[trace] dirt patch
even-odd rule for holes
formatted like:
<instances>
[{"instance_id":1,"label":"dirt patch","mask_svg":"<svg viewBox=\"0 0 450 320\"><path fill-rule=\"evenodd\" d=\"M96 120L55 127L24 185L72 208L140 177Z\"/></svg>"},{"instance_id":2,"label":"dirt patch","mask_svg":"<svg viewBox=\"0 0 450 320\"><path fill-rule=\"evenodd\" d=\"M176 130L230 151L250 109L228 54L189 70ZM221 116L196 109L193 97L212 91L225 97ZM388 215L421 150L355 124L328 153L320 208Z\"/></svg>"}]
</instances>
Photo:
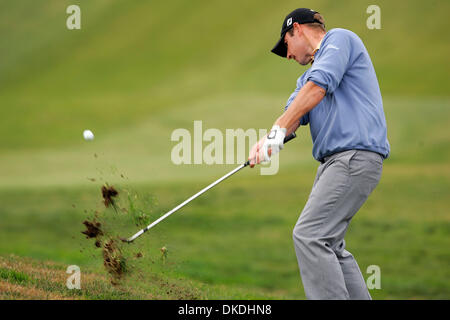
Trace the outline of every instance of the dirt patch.
<instances>
[{"instance_id":1,"label":"dirt patch","mask_svg":"<svg viewBox=\"0 0 450 320\"><path fill-rule=\"evenodd\" d=\"M188 286L184 287L177 284L172 281L159 277L156 275L152 275L149 280L154 283L160 289L163 294L167 295L166 298L174 299L179 300L195 300L202 299L202 293L198 289Z\"/></svg>"},{"instance_id":2,"label":"dirt patch","mask_svg":"<svg viewBox=\"0 0 450 320\"><path fill-rule=\"evenodd\" d=\"M150 217L149 209L157 201L152 197L147 196L141 197L136 193L126 188L117 188L105 182L100 188L104 207L99 211L89 210L94 217L88 218L82 222L86 228L82 233L89 239L93 239L92 243L97 253L101 253L101 258L109 280L116 290L123 290L127 288L127 281L142 277L149 274L148 265L142 270L140 265L150 262L155 263L153 259L150 259L150 253L144 252L138 249L127 244L118 236L123 234L119 229L127 224L133 223L140 226L143 224L148 225ZM189 295L189 289L184 292L177 293L177 286L170 287L166 282L160 282L155 284L154 290L164 292L163 296L176 296L193 298L197 295ZM167 262L168 258L168 250L165 246L160 249L161 257L161 261L166 267L170 267L170 263ZM110 209L112 206L115 210L116 214Z\"/></svg>"},{"instance_id":3,"label":"dirt patch","mask_svg":"<svg viewBox=\"0 0 450 320\"><path fill-rule=\"evenodd\" d=\"M81 232L83 234L85 234L87 239L94 238L96 238L103 235L103 231L101 229L101 223L96 221L95 219L92 221L87 220L83 221L83 223L86 228L86 230Z\"/></svg>"},{"instance_id":4,"label":"dirt patch","mask_svg":"<svg viewBox=\"0 0 450 320\"><path fill-rule=\"evenodd\" d=\"M98 220L99 214L96 210L95 218L90 220L86 219L83 223L87 229L81 232L85 234L87 239L95 238L94 247L102 249L103 264L106 270L111 277L111 282L113 285L117 285L123 277L127 271L126 259L123 254L120 248L120 241L106 232L102 229L102 225ZM116 205L114 199L119 193L113 186L103 185L101 189L103 200L105 207L113 206L117 213Z\"/></svg>"},{"instance_id":5,"label":"dirt patch","mask_svg":"<svg viewBox=\"0 0 450 320\"><path fill-rule=\"evenodd\" d=\"M127 271L126 264L126 260L118 244L118 240L114 238L109 238L103 239L104 232L101 229L101 224L95 220L93 221L86 220L82 223L86 226L87 230L86 230L81 233L85 234L87 239L94 238L96 239L94 246L97 248L102 248L103 264L106 270L111 276L111 284L117 285Z\"/></svg>"},{"instance_id":6,"label":"dirt patch","mask_svg":"<svg viewBox=\"0 0 450 320\"><path fill-rule=\"evenodd\" d=\"M102 192L102 196L104 200L103 202L104 202L105 207L113 206L115 209L115 203L113 198L117 197L118 193L118 191L112 186L103 185L101 190Z\"/></svg>"},{"instance_id":7,"label":"dirt patch","mask_svg":"<svg viewBox=\"0 0 450 320\"><path fill-rule=\"evenodd\" d=\"M126 260L117 244L117 239L111 239L104 243L102 251L103 257L104 266L107 271L112 277L111 283L114 284L118 284L118 283L126 272L127 270Z\"/></svg>"}]
</instances>

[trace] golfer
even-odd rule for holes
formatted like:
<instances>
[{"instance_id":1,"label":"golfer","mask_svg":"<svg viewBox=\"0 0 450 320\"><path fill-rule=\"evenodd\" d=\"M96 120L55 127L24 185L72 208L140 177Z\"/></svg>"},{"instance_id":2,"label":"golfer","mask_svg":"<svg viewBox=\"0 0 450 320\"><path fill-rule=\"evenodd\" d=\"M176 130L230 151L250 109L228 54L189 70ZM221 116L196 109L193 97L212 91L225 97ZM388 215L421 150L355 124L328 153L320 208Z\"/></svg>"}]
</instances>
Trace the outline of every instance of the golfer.
<instances>
[{"instance_id":1,"label":"golfer","mask_svg":"<svg viewBox=\"0 0 450 320\"><path fill-rule=\"evenodd\" d=\"M318 12L300 7L285 17L281 31L281 37L271 52L289 60L293 59L302 65L312 64L298 79L296 89L289 98L284 112L275 122L270 132L251 148L249 158L251 167L258 163L270 161L270 157L282 149L284 137L295 131L301 125L309 125L313 143L313 157L320 162L312 189L306 204L293 230L294 245L305 293L308 299L371 299L362 274L354 257L345 248L344 238L350 221L377 185L381 177L383 160L388 157L390 150L380 90L375 71L368 53L361 39L351 31L337 28L326 31L323 17Z\"/></svg>"}]
</instances>

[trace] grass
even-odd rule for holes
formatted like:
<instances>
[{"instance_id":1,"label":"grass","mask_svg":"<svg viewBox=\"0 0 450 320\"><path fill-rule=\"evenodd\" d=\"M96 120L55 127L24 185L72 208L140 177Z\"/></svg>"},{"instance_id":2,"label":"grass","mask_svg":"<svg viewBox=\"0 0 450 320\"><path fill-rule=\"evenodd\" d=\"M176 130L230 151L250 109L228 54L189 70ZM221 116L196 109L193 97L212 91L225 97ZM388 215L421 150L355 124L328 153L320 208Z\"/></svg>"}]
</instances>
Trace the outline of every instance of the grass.
<instances>
[{"instance_id":1,"label":"grass","mask_svg":"<svg viewBox=\"0 0 450 320\"><path fill-rule=\"evenodd\" d=\"M196 281L180 278L170 278L162 272L129 277L117 285L111 284L109 278L100 272L92 272L84 270L81 273L80 289L69 289L66 285L66 281L70 274L66 273L67 266L61 263L57 263L43 259L34 259L21 257L14 255L0 256L0 299L17 299L36 300L49 299L87 299L91 300L120 299L157 299L161 300L172 299L187 299L191 300L211 298L216 299L224 299L256 297L267 299L272 297L266 292L253 292L246 289L215 285L209 285Z\"/></svg>"},{"instance_id":2,"label":"grass","mask_svg":"<svg viewBox=\"0 0 450 320\"><path fill-rule=\"evenodd\" d=\"M131 286L125 285L117 286L113 286L104 275L85 272L81 272L81 289L68 289L65 284L66 279L69 275L66 272L66 266L53 262L41 261L10 255L0 259L2 267L0 285L0 297L3 299L56 299L178 299L182 298L189 299L195 298L196 291L187 287L184 283L183 287L179 287L175 281L165 279L161 277L154 276L149 279L153 284L147 286L145 291L135 285ZM20 282L16 275L11 276L13 274L20 274ZM11 275L4 278L3 274Z\"/></svg>"},{"instance_id":3,"label":"grass","mask_svg":"<svg viewBox=\"0 0 450 320\"><path fill-rule=\"evenodd\" d=\"M282 107L294 86L295 81L305 68L277 59L268 52L277 38L281 18L298 3L292 0L281 4L261 4L258 0L207 4L203 1L174 1L169 4L126 2L122 0L82 3L82 9L86 14L81 31L69 31L65 28L64 11L69 2L50 0L43 6L29 0L18 4L5 2L1 11L0 48L5 54L0 62L1 103L5 111L0 120L0 147L4 150L38 150L44 147L57 148L77 143L80 130L86 127L96 127L96 133L110 134L118 128L127 129L160 112L165 112L177 104L185 115L194 101L231 93L268 93L277 97L272 105ZM450 45L439 36L447 21L445 16L449 6L446 2L434 0L427 3L429 20L425 19L421 1L379 1L383 16L382 29L374 31L366 28L365 3L353 0L342 6L335 5L330 1L304 1L302 5L314 7L323 12L329 28L342 27L351 29L358 33L367 45L379 75L383 95L421 97L437 96L446 97L448 92L447 74L441 63L450 52ZM172 13L182 12L186 19L182 25L168 24L163 35L159 29ZM228 105L230 113L244 109L258 110L256 102L249 104ZM433 47L433 50L416 50L417 42L422 47ZM399 20L397 14L404 6L408 7ZM37 14L24 16L24 7ZM203 17L216 16L213 24ZM423 26L414 23L420 16ZM410 66L425 61L426 65ZM255 122L246 126L262 126ZM8 134L13 127L16 134ZM225 13L217 17L216 12Z\"/></svg>"},{"instance_id":4,"label":"grass","mask_svg":"<svg viewBox=\"0 0 450 320\"><path fill-rule=\"evenodd\" d=\"M0 268L0 278L9 282L19 284L25 283L29 282L29 278L27 274L13 270L4 268Z\"/></svg>"},{"instance_id":5,"label":"grass","mask_svg":"<svg viewBox=\"0 0 450 320\"><path fill-rule=\"evenodd\" d=\"M309 194L318 164L311 157L311 141L307 127L298 129L298 137L282 151L278 175L261 176L258 169L246 169L209 191L124 249L131 269L121 286L113 286L103 266L101 252L81 234L83 220L100 211L108 232L128 237L237 165L174 165L169 157L175 144L169 137L176 128L185 128L192 132L194 120L203 120L203 132L208 129L269 128L281 111L303 68L268 54L278 35L281 18L299 3L293 0L284 3L179 1L161 3L118 0L80 3L82 11L82 30L65 30L65 7L76 2L49 0L42 4L26 1L0 3L0 204L0 299L304 299L291 233ZM448 299L450 290L449 255L450 218L447 199L450 186L450 156L448 74L445 64L450 48L441 35L448 25L448 3L430 0L425 13L420 1L377 1L382 11L382 30L367 30L365 10L370 3L352 0L343 5L327 0L302 2L323 13L328 28L341 27L353 30L363 39L373 60L383 95L391 152L378 187L352 221L346 239L348 249L355 255L366 280L369 265L380 266L382 290L370 290L374 299ZM99 190L105 182L121 189L121 204L129 214L105 210ZM82 269L82 290L66 289L67 266L76 264ZM90 128L96 136L92 142L82 141L82 131ZM166 23L182 11L184 23ZM161 247L167 247L167 257L162 259Z\"/></svg>"},{"instance_id":6,"label":"grass","mask_svg":"<svg viewBox=\"0 0 450 320\"><path fill-rule=\"evenodd\" d=\"M170 279L184 278L181 283L192 281L207 286L225 286L219 295L203 292L200 298L241 297L304 298L291 239L292 228L307 197L314 172L299 167L294 171L285 170L272 177L264 177L248 172L246 177L235 177L197 200L142 237L129 249L129 253L144 252L144 259L139 262L143 269L151 265L151 271L141 273L143 278L150 279L153 274L164 274ZM450 230L450 222L444 198L450 184L449 176L442 177L442 170L416 175L396 174L396 166L387 163L382 182L352 222L347 238L348 248L357 258L364 273L369 265L379 265L382 273L382 290L372 290L373 298L445 298L449 289L447 264L450 259L447 248ZM93 243L83 239L81 222L86 216L85 210L97 210L101 208L100 188L93 183L91 188L49 189L42 191L29 191L16 198L11 191L1 193L6 223L1 226L0 253L13 252L43 260L51 259L67 265L76 263L83 270L88 268L106 277L100 254L93 249ZM154 219L189 196L194 190L191 182L160 185L136 185L134 189L143 194L157 194L160 203L150 215ZM120 231L124 237L138 230L131 222ZM163 245L169 249L167 264L162 264L160 249ZM269 190L274 201L261 201L260 197L267 197ZM245 294L234 292L235 288L245 287ZM117 219L111 210L111 226ZM43 199L51 205L41 206ZM280 184L285 185L283 189L277 188ZM28 229L26 222L34 227ZM6 240L15 237L12 243ZM291 179L292 174L299 178Z\"/></svg>"}]
</instances>

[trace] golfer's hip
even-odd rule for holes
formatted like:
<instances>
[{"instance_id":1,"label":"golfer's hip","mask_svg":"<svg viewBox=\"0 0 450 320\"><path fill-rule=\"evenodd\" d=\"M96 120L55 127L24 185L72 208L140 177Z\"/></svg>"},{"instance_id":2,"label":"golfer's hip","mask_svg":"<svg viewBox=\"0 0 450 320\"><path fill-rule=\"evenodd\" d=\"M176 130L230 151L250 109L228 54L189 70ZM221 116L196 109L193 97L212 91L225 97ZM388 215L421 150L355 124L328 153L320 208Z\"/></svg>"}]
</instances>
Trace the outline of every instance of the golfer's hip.
<instances>
[{"instance_id":1,"label":"golfer's hip","mask_svg":"<svg viewBox=\"0 0 450 320\"><path fill-rule=\"evenodd\" d=\"M379 155L364 151L354 150L349 150L333 155L323 164L319 166L316 178L311 193L298 221L296 227L303 236L307 236L313 238L328 238L337 243L342 240L350 220L359 209L377 185L381 177L382 167L382 159Z\"/></svg>"},{"instance_id":2,"label":"golfer's hip","mask_svg":"<svg viewBox=\"0 0 450 320\"><path fill-rule=\"evenodd\" d=\"M351 150L347 150L338 152L336 152L327 156L323 157L320 161L321 164L325 164L337 158L344 157L350 154L352 159L357 153L360 158L364 158L368 160L374 161L380 164L382 164L384 159L382 155L376 152L368 150L352 149Z\"/></svg>"},{"instance_id":3,"label":"golfer's hip","mask_svg":"<svg viewBox=\"0 0 450 320\"><path fill-rule=\"evenodd\" d=\"M320 165L319 170L320 174L331 171L330 168L336 166L347 175L346 187L348 187L351 191L366 197L370 194L377 185L381 177L383 162L383 156L375 152L364 150L346 150L348 151L339 152L325 158L324 163ZM335 180L336 175L332 174L331 180Z\"/></svg>"}]
</instances>

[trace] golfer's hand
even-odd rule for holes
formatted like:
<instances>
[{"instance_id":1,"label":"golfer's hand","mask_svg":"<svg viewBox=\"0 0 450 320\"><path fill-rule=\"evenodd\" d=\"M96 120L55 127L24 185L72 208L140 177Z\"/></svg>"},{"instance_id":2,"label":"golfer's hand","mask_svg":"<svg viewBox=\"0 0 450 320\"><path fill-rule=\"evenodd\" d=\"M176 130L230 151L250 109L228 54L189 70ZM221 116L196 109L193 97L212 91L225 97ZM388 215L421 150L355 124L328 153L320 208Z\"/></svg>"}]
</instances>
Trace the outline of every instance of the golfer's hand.
<instances>
[{"instance_id":1,"label":"golfer's hand","mask_svg":"<svg viewBox=\"0 0 450 320\"><path fill-rule=\"evenodd\" d=\"M264 137L256 144L255 144L251 150L249 158L250 163L250 167L252 167L256 164L263 162L270 162L271 156L277 154L283 147L284 143L284 139L286 135L286 128L281 128L277 125L274 125L268 135Z\"/></svg>"},{"instance_id":2,"label":"golfer's hand","mask_svg":"<svg viewBox=\"0 0 450 320\"><path fill-rule=\"evenodd\" d=\"M251 148L250 153L248 159L250 162L250 167L252 168L256 165L254 164L258 164L262 161L260 160L262 155L261 150L264 142L267 136L267 135L262 138L261 138L259 142L258 142Z\"/></svg>"},{"instance_id":3,"label":"golfer's hand","mask_svg":"<svg viewBox=\"0 0 450 320\"><path fill-rule=\"evenodd\" d=\"M271 157L279 152L283 148L284 144L284 139L286 135L287 129L285 128L281 128L277 125L274 125L264 141L262 148L263 162L270 162ZM268 151L271 150L271 153Z\"/></svg>"}]
</instances>

